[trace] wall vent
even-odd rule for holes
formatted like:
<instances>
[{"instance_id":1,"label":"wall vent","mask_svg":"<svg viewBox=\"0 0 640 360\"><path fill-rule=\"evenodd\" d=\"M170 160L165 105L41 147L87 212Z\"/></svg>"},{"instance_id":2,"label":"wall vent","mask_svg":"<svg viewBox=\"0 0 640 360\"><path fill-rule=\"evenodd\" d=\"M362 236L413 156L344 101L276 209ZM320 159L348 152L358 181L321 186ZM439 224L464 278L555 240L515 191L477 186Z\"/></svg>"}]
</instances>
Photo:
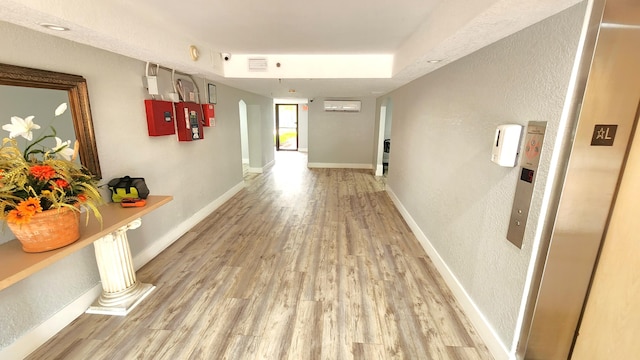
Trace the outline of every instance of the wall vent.
<instances>
[{"instance_id":1,"label":"wall vent","mask_svg":"<svg viewBox=\"0 0 640 360\"><path fill-rule=\"evenodd\" d=\"M268 63L267 58L249 58L248 61L248 70L251 71L267 71L268 69Z\"/></svg>"}]
</instances>

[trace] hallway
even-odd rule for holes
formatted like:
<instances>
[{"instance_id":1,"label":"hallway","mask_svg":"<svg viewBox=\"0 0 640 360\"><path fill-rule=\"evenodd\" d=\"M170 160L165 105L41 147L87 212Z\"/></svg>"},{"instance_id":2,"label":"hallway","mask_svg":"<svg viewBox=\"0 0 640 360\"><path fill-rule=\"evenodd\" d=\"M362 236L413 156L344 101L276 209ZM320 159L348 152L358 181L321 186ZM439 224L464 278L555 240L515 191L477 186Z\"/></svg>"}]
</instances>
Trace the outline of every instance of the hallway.
<instances>
[{"instance_id":1,"label":"hallway","mask_svg":"<svg viewBox=\"0 0 640 360\"><path fill-rule=\"evenodd\" d=\"M249 174L245 179L247 187L137 272L139 281L156 285L157 289L125 318L84 314L31 355L29 359L342 359L492 359L490 354L454 300L450 292L378 181L366 170L340 169L307 169L306 154L295 152L277 152L275 165L262 174Z\"/></svg>"}]
</instances>

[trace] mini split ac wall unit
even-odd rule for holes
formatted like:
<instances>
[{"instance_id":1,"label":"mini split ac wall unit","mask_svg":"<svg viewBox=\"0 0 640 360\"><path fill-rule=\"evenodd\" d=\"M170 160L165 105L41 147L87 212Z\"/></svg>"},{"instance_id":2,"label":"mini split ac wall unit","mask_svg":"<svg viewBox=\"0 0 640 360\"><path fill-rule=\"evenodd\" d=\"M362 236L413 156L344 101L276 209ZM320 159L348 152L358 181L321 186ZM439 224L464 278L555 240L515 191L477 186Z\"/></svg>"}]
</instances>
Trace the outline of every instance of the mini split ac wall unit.
<instances>
[{"instance_id":1,"label":"mini split ac wall unit","mask_svg":"<svg viewBox=\"0 0 640 360\"><path fill-rule=\"evenodd\" d=\"M359 112L361 108L361 101L357 100L324 100L324 111L345 112Z\"/></svg>"}]
</instances>

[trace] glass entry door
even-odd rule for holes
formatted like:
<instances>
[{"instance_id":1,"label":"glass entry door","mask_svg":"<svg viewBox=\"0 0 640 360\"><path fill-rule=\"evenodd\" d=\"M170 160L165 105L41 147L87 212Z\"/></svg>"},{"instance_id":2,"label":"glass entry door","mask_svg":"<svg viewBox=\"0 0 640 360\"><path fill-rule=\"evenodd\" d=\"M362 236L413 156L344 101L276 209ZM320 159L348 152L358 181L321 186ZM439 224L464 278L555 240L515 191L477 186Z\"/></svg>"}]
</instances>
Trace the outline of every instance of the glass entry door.
<instances>
[{"instance_id":1,"label":"glass entry door","mask_svg":"<svg viewBox=\"0 0 640 360\"><path fill-rule=\"evenodd\" d=\"M276 150L281 150L298 151L298 104L276 104L276 121L275 138Z\"/></svg>"}]
</instances>

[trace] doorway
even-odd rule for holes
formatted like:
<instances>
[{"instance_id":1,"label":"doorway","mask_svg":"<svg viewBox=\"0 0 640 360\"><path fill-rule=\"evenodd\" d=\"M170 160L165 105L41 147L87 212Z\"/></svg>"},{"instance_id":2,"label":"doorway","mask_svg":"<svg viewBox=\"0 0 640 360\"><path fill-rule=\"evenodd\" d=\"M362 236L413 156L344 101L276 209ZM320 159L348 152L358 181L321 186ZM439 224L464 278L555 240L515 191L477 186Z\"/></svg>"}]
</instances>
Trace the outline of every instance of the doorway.
<instances>
[{"instance_id":1,"label":"doorway","mask_svg":"<svg viewBox=\"0 0 640 360\"><path fill-rule=\"evenodd\" d=\"M276 151L298 151L298 104L276 104L275 135Z\"/></svg>"},{"instance_id":2,"label":"doorway","mask_svg":"<svg viewBox=\"0 0 640 360\"><path fill-rule=\"evenodd\" d=\"M378 136L378 152L377 156L375 176L386 176L388 170L391 140L392 107L392 101L389 97L380 108Z\"/></svg>"}]
</instances>

